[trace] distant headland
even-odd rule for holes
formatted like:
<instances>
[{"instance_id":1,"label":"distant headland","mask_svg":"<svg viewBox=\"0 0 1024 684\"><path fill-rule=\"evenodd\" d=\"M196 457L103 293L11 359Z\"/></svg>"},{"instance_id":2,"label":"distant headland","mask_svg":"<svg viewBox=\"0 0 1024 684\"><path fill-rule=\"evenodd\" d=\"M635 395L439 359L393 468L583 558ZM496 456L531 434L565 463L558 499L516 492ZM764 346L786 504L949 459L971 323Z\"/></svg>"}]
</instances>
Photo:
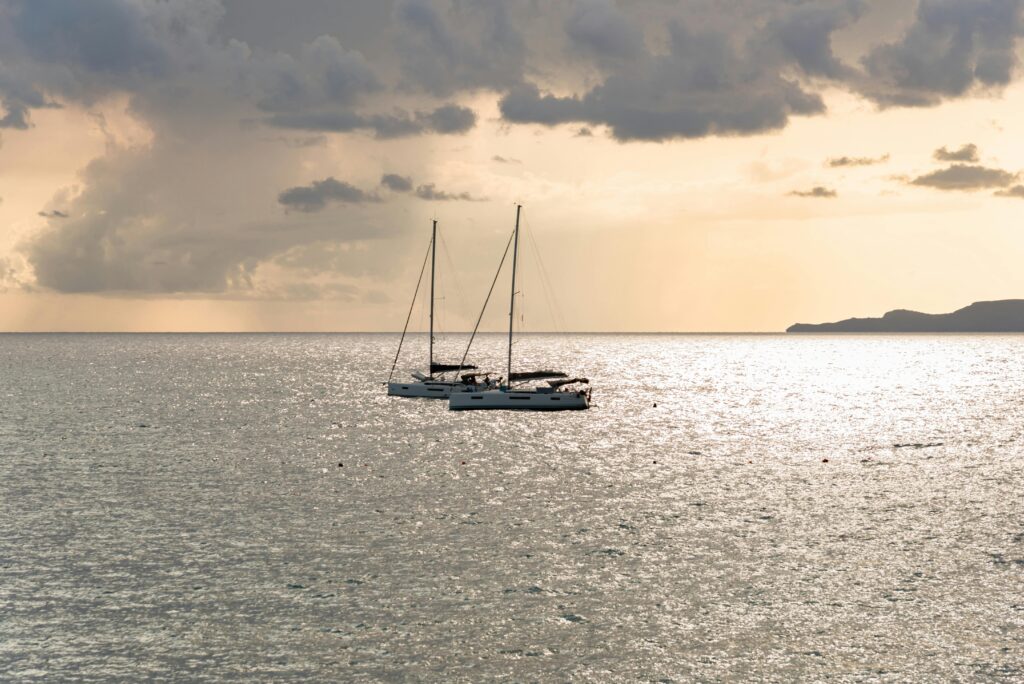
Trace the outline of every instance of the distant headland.
<instances>
[{"instance_id":1,"label":"distant headland","mask_svg":"<svg viewBox=\"0 0 1024 684\"><path fill-rule=\"evenodd\" d=\"M1024 299L1014 299L975 303L951 313L941 314L929 314L906 310L890 311L880 318L853 318L831 323L815 324L795 324L787 329L788 333L973 333L1024 332Z\"/></svg>"}]
</instances>

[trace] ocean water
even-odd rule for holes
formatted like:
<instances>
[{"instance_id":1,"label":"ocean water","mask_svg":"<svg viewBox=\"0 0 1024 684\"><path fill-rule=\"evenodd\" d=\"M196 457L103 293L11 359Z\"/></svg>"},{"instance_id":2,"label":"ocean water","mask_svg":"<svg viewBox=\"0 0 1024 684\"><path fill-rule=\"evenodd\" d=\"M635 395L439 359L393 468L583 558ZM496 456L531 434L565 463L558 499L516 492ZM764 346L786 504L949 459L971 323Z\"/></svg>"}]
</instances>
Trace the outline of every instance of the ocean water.
<instances>
[{"instance_id":1,"label":"ocean water","mask_svg":"<svg viewBox=\"0 0 1024 684\"><path fill-rule=\"evenodd\" d=\"M1024 336L525 336L515 347L522 368L557 366L586 373L595 383L592 411L560 414L447 412L446 403L387 398L383 386L397 337L390 335L0 335L0 680L391 681L854 681L1024 681ZM486 335L475 358L500 369L504 338Z\"/></svg>"}]
</instances>

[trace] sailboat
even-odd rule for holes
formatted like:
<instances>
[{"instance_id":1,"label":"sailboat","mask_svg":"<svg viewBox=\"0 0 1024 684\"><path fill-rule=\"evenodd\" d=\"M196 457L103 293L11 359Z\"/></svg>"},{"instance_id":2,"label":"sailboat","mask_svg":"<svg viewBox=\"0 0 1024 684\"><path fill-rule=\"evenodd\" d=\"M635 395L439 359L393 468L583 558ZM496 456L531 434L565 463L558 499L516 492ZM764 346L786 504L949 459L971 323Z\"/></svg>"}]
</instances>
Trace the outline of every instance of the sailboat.
<instances>
[{"instance_id":1,"label":"sailboat","mask_svg":"<svg viewBox=\"0 0 1024 684\"><path fill-rule=\"evenodd\" d=\"M521 205L517 205L515 229L513 236L513 252L507 362L507 381L498 387L449 394L449 410L525 410L548 411L583 410L590 408L591 390L588 379L570 376L563 372L547 370L524 372L513 372L512 358L516 291L516 277L520 229ZM535 382L529 387L528 382ZM543 380L543 384L535 384Z\"/></svg>"},{"instance_id":2,"label":"sailboat","mask_svg":"<svg viewBox=\"0 0 1024 684\"><path fill-rule=\"evenodd\" d=\"M423 276L423 272L426 267L426 257L423 265L399 344L387 383L388 396L446 399L452 394L474 390L483 390L496 387L496 383L487 375L471 372L479 369L475 366L463 363L457 364L437 363L434 359L434 332L437 226L438 222L434 219L428 255L431 264L429 324L428 363L426 373L413 372L411 381L394 381L394 376Z\"/></svg>"}]
</instances>

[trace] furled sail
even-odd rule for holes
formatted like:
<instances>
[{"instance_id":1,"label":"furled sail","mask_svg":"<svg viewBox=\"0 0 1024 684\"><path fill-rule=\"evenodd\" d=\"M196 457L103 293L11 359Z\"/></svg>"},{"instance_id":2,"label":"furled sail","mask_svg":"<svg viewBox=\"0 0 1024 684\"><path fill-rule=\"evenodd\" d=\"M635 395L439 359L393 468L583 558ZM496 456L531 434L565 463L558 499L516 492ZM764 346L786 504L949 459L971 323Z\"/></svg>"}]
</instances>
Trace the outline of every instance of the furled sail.
<instances>
[{"instance_id":1,"label":"furled sail","mask_svg":"<svg viewBox=\"0 0 1024 684\"><path fill-rule=\"evenodd\" d=\"M568 378L567 373L549 370L543 370L537 371L514 373L510 373L510 381L536 380L543 379Z\"/></svg>"},{"instance_id":2,"label":"furled sail","mask_svg":"<svg viewBox=\"0 0 1024 684\"><path fill-rule=\"evenodd\" d=\"M589 380L586 378L565 378L567 379L549 380L548 383L551 387L556 388L573 384L589 384Z\"/></svg>"},{"instance_id":3,"label":"furled sail","mask_svg":"<svg viewBox=\"0 0 1024 684\"><path fill-rule=\"evenodd\" d=\"M471 365L445 364L438 363L433 363L431 366L431 373L438 373L453 372L463 370L476 370L477 366Z\"/></svg>"}]
</instances>

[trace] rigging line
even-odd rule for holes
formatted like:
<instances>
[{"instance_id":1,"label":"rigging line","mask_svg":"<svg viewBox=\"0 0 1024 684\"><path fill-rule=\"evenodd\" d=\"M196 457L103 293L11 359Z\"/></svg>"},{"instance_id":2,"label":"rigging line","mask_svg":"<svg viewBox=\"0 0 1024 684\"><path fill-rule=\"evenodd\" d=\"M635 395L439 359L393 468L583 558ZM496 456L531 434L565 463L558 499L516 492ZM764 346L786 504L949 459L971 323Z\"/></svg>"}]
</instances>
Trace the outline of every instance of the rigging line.
<instances>
[{"instance_id":1,"label":"rigging line","mask_svg":"<svg viewBox=\"0 0 1024 684\"><path fill-rule=\"evenodd\" d=\"M414 308L427 263L430 255L433 239L432 238L428 247L414 292L414 294L403 330L398 348L388 379L389 384L393 377L404 341Z\"/></svg>"},{"instance_id":2,"label":"rigging line","mask_svg":"<svg viewBox=\"0 0 1024 684\"><path fill-rule=\"evenodd\" d=\"M557 332L564 332L564 317L560 308L550 276L541 256L541 251L534 235L534 231L530 230L528 234L531 246L534 252L538 265L541 276L542 288Z\"/></svg>"},{"instance_id":3,"label":"rigging line","mask_svg":"<svg viewBox=\"0 0 1024 684\"><path fill-rule=\"evenodd\" d=\"M465 290L463 288L453 261L448 250L447 243L443 235L439 233L440 237L440 243L445 260L454 285L458 305L462 311L468 309L466 299L464 295Z\"/></svg>"},{"instance_id":4,"label":"rigging line","mask_svg":"<svg viewBox=\"0 0 1024 684\"><path fill-rule=\"evenodd\" d=\"M498 268L482 307L466 348L466 350L460 362L459 373L463 368L471 346L474 340L492 294L506 259L515 234L514 231L510 236Z\"/></svg>"}]
</instances>

